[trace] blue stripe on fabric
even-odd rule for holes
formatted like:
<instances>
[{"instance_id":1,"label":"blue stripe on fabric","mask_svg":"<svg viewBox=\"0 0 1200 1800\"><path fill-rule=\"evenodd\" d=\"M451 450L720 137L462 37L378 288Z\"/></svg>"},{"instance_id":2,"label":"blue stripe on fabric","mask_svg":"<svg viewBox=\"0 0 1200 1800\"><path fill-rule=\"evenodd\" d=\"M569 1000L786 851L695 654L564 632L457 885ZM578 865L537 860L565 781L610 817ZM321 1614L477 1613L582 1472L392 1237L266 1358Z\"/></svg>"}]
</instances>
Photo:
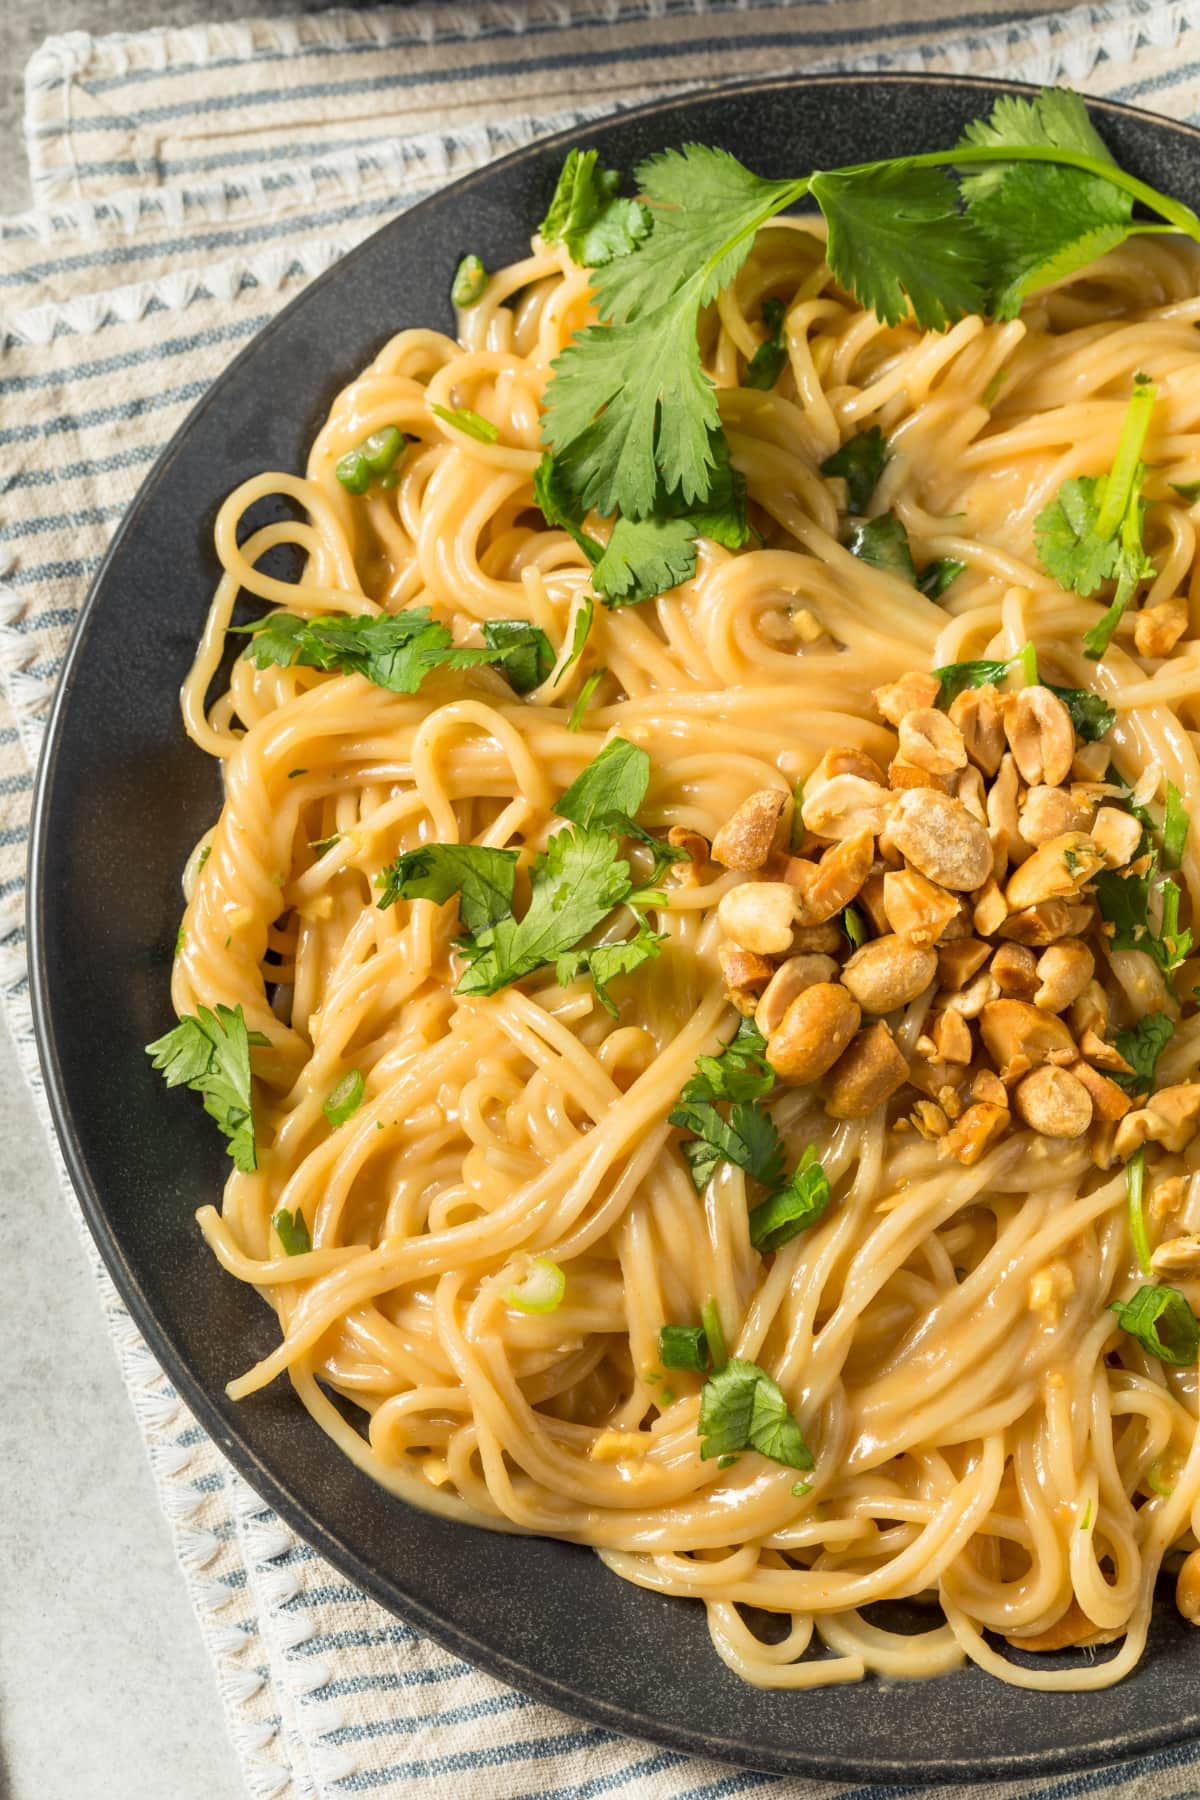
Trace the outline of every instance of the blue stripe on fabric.
<instances>
[{"instance_id":1,"label":"blue stripe on fabric","mask_svg":"<svg viewBox=\"0 0 1200 1800\"><path fill-rule=\"evenodd\" d=\"M0 396L68 385L105 376L150 362L164 361L249 337L267 325L274 315L266 312L185 336L181 336L74 365L69 371L53 370L0 378Z\"/></svg>"},{"instance_id":2,"label":"blue stripe on fabric","mask_svg":"<svg viewBox=\"0 0 1200 1800\"><path fill-rule=\"evenodd\" d=\"M1176 65L1160 74L1135 82L1125 84L1113 90L1109 97L1128 103L1148 94L1159 93L1163 90L1188 81L1200 73L1200 63L1194 62L1182 66Z\"/></svg>"},{"instance_id":3,"label":"blue stripe on fabric","mask_svg":"<svg viewBox=\"0 0 1200 1800\"><path fill-rule=\"evenodd\" d=\"M484 1718L528 1709L538 1704L531 1696L511 1690L485 1698L454 1708L441 1709L435 1713L412 1716L390 1716L352 1726L334 1727L323 1740L336 1745L376 1740L384 1737L401 1735L415 1731L469 1723Z\"/></svg>"},{"instance_id":4,"label":"blue stripe on fabric","mask_svg":"<svg viewBox=\"0 0 1200 1800\"><path fill-rule=\"evenodd\" d=\"M24 825L9 827L0 830L0 849L27 842L28 828Z\"/></svg>"},{"instance_id":5,"label":"blue stripe on fabric","mask_svg":"<svg viewBox=\"0 0 1200 1800\"><path fill-rule=\"evenodd\" d=\"M682 1752L662 1751L641 1762L630 1764L610 1775L594 1776L580 1782L548 1789L541 1787L513 1796L511 1800L598 1800L602 1796L641 1778L663 1773L686 1762L688 1757Z\"/></svg>"},{"instance_id":6,"label":"blue stripe on fabric","mask_svg":"<svg viewBox=\"0 0 1200 1800\"><path fill-rule=\"evenodd\" d=\"M5 578L8 585L15 587L31 586L43 580L74 579L91 573L98 567L102 558L98 557L74 558L39 564L9 572Z\"/></svg>"},{"instance_id":7,"label":"blue stripe on fabric","mask_svg":"<svg viewBox=\"0 0 1200 1800\"><path fill-rule=\"evenodd\" d=\"M140 395L115 405L93 408L84 412L56 414L45 422L8 427L0 430L0 445L33 441L69 433L73 434L95 427L144 417L147 413L199 398L212 383L209 378L186 382L151 395Z\"/></svg>"},{"instance_id":8,"label":"blue stripe on fabric","mask_svg":"<svg viewBox=\"0 0 1200 1800\"><path fill-rule=\"evenodd\" d=\"M730 48L729 34L690 39L683 43L669 39L637 45L609 45L594 51L575 49L548 55L440 68L408 70L336 82L315 82L265 94L230 93L209 95L191 102L177 102L106 116L86 116L72 121L72 134L117 130L227 112L248 106L292 106L301 101L334 98L348 93L360 98L375 93L530 74L657 60L665 56L713 54ZM874 21L870 26L848 30L787 30L754 35L754 49L823 48L840 49L887 39L895 41L935 29L940 37L957 29L992 28L1029 17L1026 12L1006 13L972 11L941 16L934 21ZM55 121L35 128L34 136L57 136L62 127Z\"/></svg>"},{"instance_id":9,"label":"blue stripe on fabric","mask_svg":"<svg viewBox=\"0 0 1200 1800\"><path fill-rule=\"evenodd\" d=\"M154 443L130 448L105 457L82 459L58 469L28 469L0 475L0 495L21 488L47 486L70 482L120 470L155 460L162 450L165 440L160 440Z\"/></svg>"},{"instance_id":10,"label":"blue stripe on fabric","mask_svg":"<svg viewBox=\"0 0 1200 1800\"><path fill-rule=\"evenodd\" d=\"M28 518L0 527L0 541L13 541L63 529L77 529L94 525L103 525L121 517L126 509L125 504L112 506L88 508L75 511Z\"/></svg>"},{"instance_id":11,"label":"blue stripe on fabric","mask_svg":"<svg viewBox=\"0 0 1200 1800\"><path fill-rule=\"evenodd\" d=\"M474 1674L471 1665L456 1660L450 1667L434 1667L340 1678L323 1684L313 1691L313 1699L323 1701L369 1692L399 1692L407 1688L434 1685L453 1680L461 1680Z\"/></svg>"},{"instance_id":12,"label":"blue stripe on fabric","mask_svg":"<svg viewBox=\"0 0 1200 1800\"><path fill-rule=\"evenodd\" d=\"M43 610L36 609L22 615L11 622L7 628L20 634L26 634L33 631L73 624L78 614L78 606L56 607Z\"/></svg>"},{"instance_id":13,"label":"blue stripe on fabric","mask_svg":"<svg viewBox=\"0 0 1200 1800\"><path fill-rule=\"evenodd\" d=\"M32 787L33 781L32 773L24 772L17 774L11 775L0 778L0 797L5 797L27 791Z\"/></svg>"},{"instance_id":14,"label":"blue stripe on fabric","mask_svg":"<svg viewBox=\"0 0 1200 1800\"><path fill-rule=\"evenodd\" d=\"M291 1655L322 1655L332 1650L351 1648L372 1648L387 1643L411 1643L419 1640L420 1634L411 1627L397 1625L371 1629L353 1628L335 1632L316 1633L291 1651Z\"/></svg>"},{"instance_id":15,"label":"blue stripe on fabric","mask_svg":"<svg viewBox=\"0 0 1200 1800\"><path fill-rule=\"evenodd\" d=\"M379 1769L360 1771L337 1784L343 1791L355 1792L383 1786L398 1779L418 1780L467 1771L499 1767L526 1760L534 1761L620 1741L618 1734L605 1729L593 1728L562 1733L514 1744L492 1745L480 1750L456 1752L439 1757L398 1762Z\"/></svg>"}]
</instances>

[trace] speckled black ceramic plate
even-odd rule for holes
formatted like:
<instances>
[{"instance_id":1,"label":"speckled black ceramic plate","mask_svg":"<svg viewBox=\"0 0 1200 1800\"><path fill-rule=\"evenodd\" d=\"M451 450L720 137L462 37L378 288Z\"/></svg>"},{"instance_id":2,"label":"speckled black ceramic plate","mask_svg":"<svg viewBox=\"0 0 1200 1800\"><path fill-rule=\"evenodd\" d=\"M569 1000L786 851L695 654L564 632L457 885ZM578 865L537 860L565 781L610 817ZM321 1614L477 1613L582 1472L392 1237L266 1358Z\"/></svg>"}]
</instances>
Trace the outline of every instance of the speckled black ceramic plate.
<instances>
[{"instance_id":1,"label":"speckled black ceramic plate","mask_svg":"<svg viewBox=\"0 0 1200 1800\"><path fill-rule=\"evenodd\" d=\"M169 1025L168 986L183 861L220 806L218 768L184 738L176 702L217 574L210 533L219 502L241 480L265 468L298 469L334 395L402 324L453 325L448 289L459 256L471 248L493 268L522 254L551 191L567 140L555 140L512 155L397 218L305 291L237 359L192 414L144 484L96 580L71 647L40 772L32 853L32 968L41 1057L63 1146L94 1235L133 1316L191 1407L250 1483L346 1576L451 1649L573 1714L670 1745L775 1772L910 1782L1009 1778L1086 1767L1176 1742L1200 1731L1200 1637L1180 1622L1164 1589L1145 1661L1121 1687L1096 1693L1028 1694L967 1669L923 1684L866 1683L793 1694L744 1687L712 1653L700 1607L647 1593L616 1579L587 1550L451 1525L395 1501L342 1458L282 1383L237 1407L224 1398L224 1381L272 1347L276 1319L250 1289L224 1276L200 1240L193 1212L219 1195L227 1165L222 1143L192 1095L164 1090L141 1048ZM725 146L765 175L943 147L1001 91L985 81L871 76L757 84L629 112L576 136L625 169L649 152L690 139ZM1096 121L1123 164L1160 188L1200 205L1200 133L1135 112L1101 104Z\"/></svg>"}]
</instances>

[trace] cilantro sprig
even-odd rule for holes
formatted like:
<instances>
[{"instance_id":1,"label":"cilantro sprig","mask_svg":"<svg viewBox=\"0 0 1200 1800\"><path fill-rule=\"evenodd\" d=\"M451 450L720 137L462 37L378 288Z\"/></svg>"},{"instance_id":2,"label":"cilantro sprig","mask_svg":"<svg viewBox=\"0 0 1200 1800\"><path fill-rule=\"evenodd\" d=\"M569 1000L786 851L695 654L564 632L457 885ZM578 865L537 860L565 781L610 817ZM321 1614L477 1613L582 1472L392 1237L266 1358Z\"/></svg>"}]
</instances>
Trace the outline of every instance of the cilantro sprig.
<instances>
[{"instance_id":1,"label":"cilantro sprig","mask_svg":"<svg viewBox=\"0 0 1200 1800\"><path fill-rule=\"evenodd\" d=\"M162 1074L168 1087L186 1085L203 1096L204 1108L229 1140L228 1151L239 1171L250 1173L258 1167L251 1089L250 1047L270 1045L263 1033L247 1029L241 1004L234 1008L218 1003L214 1010L200 1004L195 1015L183 1015L171 1031L145 1047L154 1068Z\"/></svg>"},{"instance_id":2,"label":"cilantro sprig","mask_svg":"<svg viewBox=\"0 0 1200 1800\"><path fill-rule=\"evenodd\" d=\"M698 1429L701 1441L700 1454L703 1461L753 1449L774 1461L803 1471L814 1468L814 1458L778 1384L767 1372L753 1362L731 1357L720 1370L708 1377L702 1390Z\"/></svg>"},{"instance_id":3,"label":"cilantro sprig","mask_svg":"<svg viewBox=\"0 0 1200 1800\"><path fill-rule=\"evenodd\" d=\"M485 646L456 646L448 626L433 619L429 607L413 607L395 614L348 615L336 614L307 618L278 608L248 625L230 628L251 638L244 655L259 668L300 666L362 675L378 686L403 694L415 693L426 676L439 667L458 669L486 664L498 666L518 693L525 693L545 679L554 664L554 651L543 630L524 620L489 621L484 627Z\"/></svg>"}]
</instances>

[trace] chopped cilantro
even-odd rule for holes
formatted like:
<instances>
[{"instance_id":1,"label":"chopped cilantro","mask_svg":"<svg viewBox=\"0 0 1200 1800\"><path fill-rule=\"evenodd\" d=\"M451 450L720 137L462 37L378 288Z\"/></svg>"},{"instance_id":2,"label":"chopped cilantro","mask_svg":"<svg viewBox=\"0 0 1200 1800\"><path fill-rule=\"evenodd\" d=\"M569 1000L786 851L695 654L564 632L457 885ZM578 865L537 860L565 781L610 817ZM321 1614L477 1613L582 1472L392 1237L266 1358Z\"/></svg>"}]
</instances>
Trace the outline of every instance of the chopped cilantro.
<instances>
[{"instance_id":1,"label":"chopped cilantro","mask_svg":"<svg viewBox=\"0 0 1200 1800\"><path fill-rule=\"evenodd\" d=\"M768 299L763 303L762 316L767 335L754 352L748 363L742 385L755 390L768 390L773 388L787 361L787 349L782 335L786 308L780 299Z\"/></svg>"},{"instance_id":2,"label":"chopped cilantro","mask_svg":"<svg viewBox=\"0 0 1200 1800\"><path fill-rule=\"evenodd\" d=\"M1124 1331L1138 1342L1144 1350L1161 1361L1176 1366L1188 1366L1195 1363L1200 1345L1200 1324L1183 1294L1176 1288L1166 1285L1144 1285L1128 1302L1114 1301L1111 1307Z\"/></svg>"},{"instance_id":3,"label":"chopped cilantro","mask_svg":"<svg viewBox=\"0 0 1200 1800\"><path fill-rule=\"evenodd\" d=\"M214 1010L200 1004L195 1015L183 1015L171 1031L145 1047L155 1069L162 1073L169 1088L185 1084L202 1095L205 1110L229 1140L228 1152L241 1172L251 1172L258 1167L252 1105L250 1047L270 1045L263 1033L247 1029L241 1004L232 1009L219 1003Z\"/></svg>"},{"instance_id":4,"label":"chopped cilantro","mask_svg":"<svg viewBox=\"0 0 1200 1800\"><path fill-rule=\"evenodd\" d=\"M907 532L902 522L894 513L888 512L869 520L852 523L845 539L846 547L856 556L871 566L891 574L914 586L917 578Z\"/></svg>"},{"instance_id":5,"label":"chopped cilantro","mask_svg":"<svg viewBox=\"0 0 1200 1800\"><path fill-rule=\"evenodd\" d=\"M1048 689L1060 699L1068 710L1077 739L1083 742L1099 741L1110 730L1116 719L1115 710L1099 695L1089 690L1066 688L1047 683Z\"/></svg>"},{"instance_id":6,"label":"chopped cilantro","mask_svg":"<svg viewBox=\"0 0 1200 1800\"><path fill-rule=\"evenodd\" d=\"M1158 1061L1164 1048L1175 1033L1175 1023L1167 1013L1156 1012L1145 1015L1132 1029L1116 1033L1114 1043L1117 1051L1131 1067L1133 1073L1113 1072L1110 1077L1130 1094L1144 1094L1152 1091Z\"/></svg>"},{"instance_id":7,"label":"chopped cilantro","mask_svg":"<svg viewBox=\"0 0 1200 1800\"><path fill-rule=\"evenodd\" d=\"M286 1255L293 1256L310 1252L312 1248L311 1238L304 1212L298 1207L293 1210L281 1208L272 1215L272 1224Z\"/></svg>"},{"instance_id":8,"label":"chopped cilantro","mask_svg":"<svg viewBox=\"0 0 1200 1800\"><path fill-rule=\"evenodd\" d=\"M820 1218L831 1203L832 1195L829 1181L818 1159L815 1147L810 1144L806 1148L801 1159L786 1186L752 1209L749 1216L750 1236L755 1248L764 1253L777 1250Z\"/></svg>"},{"instance_id":9,"label":"chopped cilantro","mask_svg":"<svg viewBox=\"0 0 1200 1800\"><path fill-rule=\"evenodd\" d=\"M870 501L889 458L886 440L882 431L877 425L852 436L820 464L820 471L823 475L843 478L847 487L848 512L861 517Z\"/></svg>"},{"instance_id":10,"label":"chopped cilantro","mask_svg":"<svg viewBox=\"0 0 1200 1800\"><path fill-rule=\"evenodd\" d=\"M731 1358L722 1370L709 1376L702 1391L698 1430L701 1441L700 1455L705 1460L753 1449L777 1462L805 1471L814 1467L814 1459L777 1383L758 1364Z\"/></svg>"},{"instance_id":11,"label":"chopped cilantro","mask_svg":"<svg viewBox=\"0 0 1200 1800\"><path fill-rule=\"evenodd\" d=\"M549 207L538 229L545 244L563 242L574 261L585 267L597 267L617 257L629 254L651 232L653 220L646 207L637 201L619 198L620 174L599 166L597 151L570 150Z\"/></svg>"}]
</instances>

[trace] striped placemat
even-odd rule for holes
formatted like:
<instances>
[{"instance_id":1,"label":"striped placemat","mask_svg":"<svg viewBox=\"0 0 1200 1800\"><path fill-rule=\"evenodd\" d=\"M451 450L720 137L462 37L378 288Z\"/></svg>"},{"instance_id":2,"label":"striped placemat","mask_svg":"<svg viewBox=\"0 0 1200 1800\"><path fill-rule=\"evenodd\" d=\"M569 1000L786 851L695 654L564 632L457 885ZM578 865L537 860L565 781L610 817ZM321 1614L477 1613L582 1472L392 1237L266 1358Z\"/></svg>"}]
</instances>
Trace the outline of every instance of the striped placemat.
<instances>
[{"instance_id":1,"label":"striped placemat","mask_svg":"<svg viewBox=\"0 0 1200 1800\"><path fill-rule=\"evenodd\" d=\"M71 624L116 523L160 449L220 369L310 279L386 218L463 172L549 131L643 99L749 75L835 68L914 68L1061 81L1188 119L1200 115L1200 0L1131 0L1040 17L1036 0L514 0L508 4L407 6L96 38L78 32L46 42L27 69L27 138L34 208L0 222L0 994L49 1132L31 1033L22 910L32 768ZM722 1768L579 1724L473 1670L381 1611L297 1540L230 1470L155 1365L93 1254L98 1287L253 1795L294 1800L367 1792L455 1800L718 1800L764 1790L782 1800L876 1794ZM1195 1799L1197 1746L1081 1777L976 1790L997 1800L1025 1794Z\"/></svg>"}]
</instances>

